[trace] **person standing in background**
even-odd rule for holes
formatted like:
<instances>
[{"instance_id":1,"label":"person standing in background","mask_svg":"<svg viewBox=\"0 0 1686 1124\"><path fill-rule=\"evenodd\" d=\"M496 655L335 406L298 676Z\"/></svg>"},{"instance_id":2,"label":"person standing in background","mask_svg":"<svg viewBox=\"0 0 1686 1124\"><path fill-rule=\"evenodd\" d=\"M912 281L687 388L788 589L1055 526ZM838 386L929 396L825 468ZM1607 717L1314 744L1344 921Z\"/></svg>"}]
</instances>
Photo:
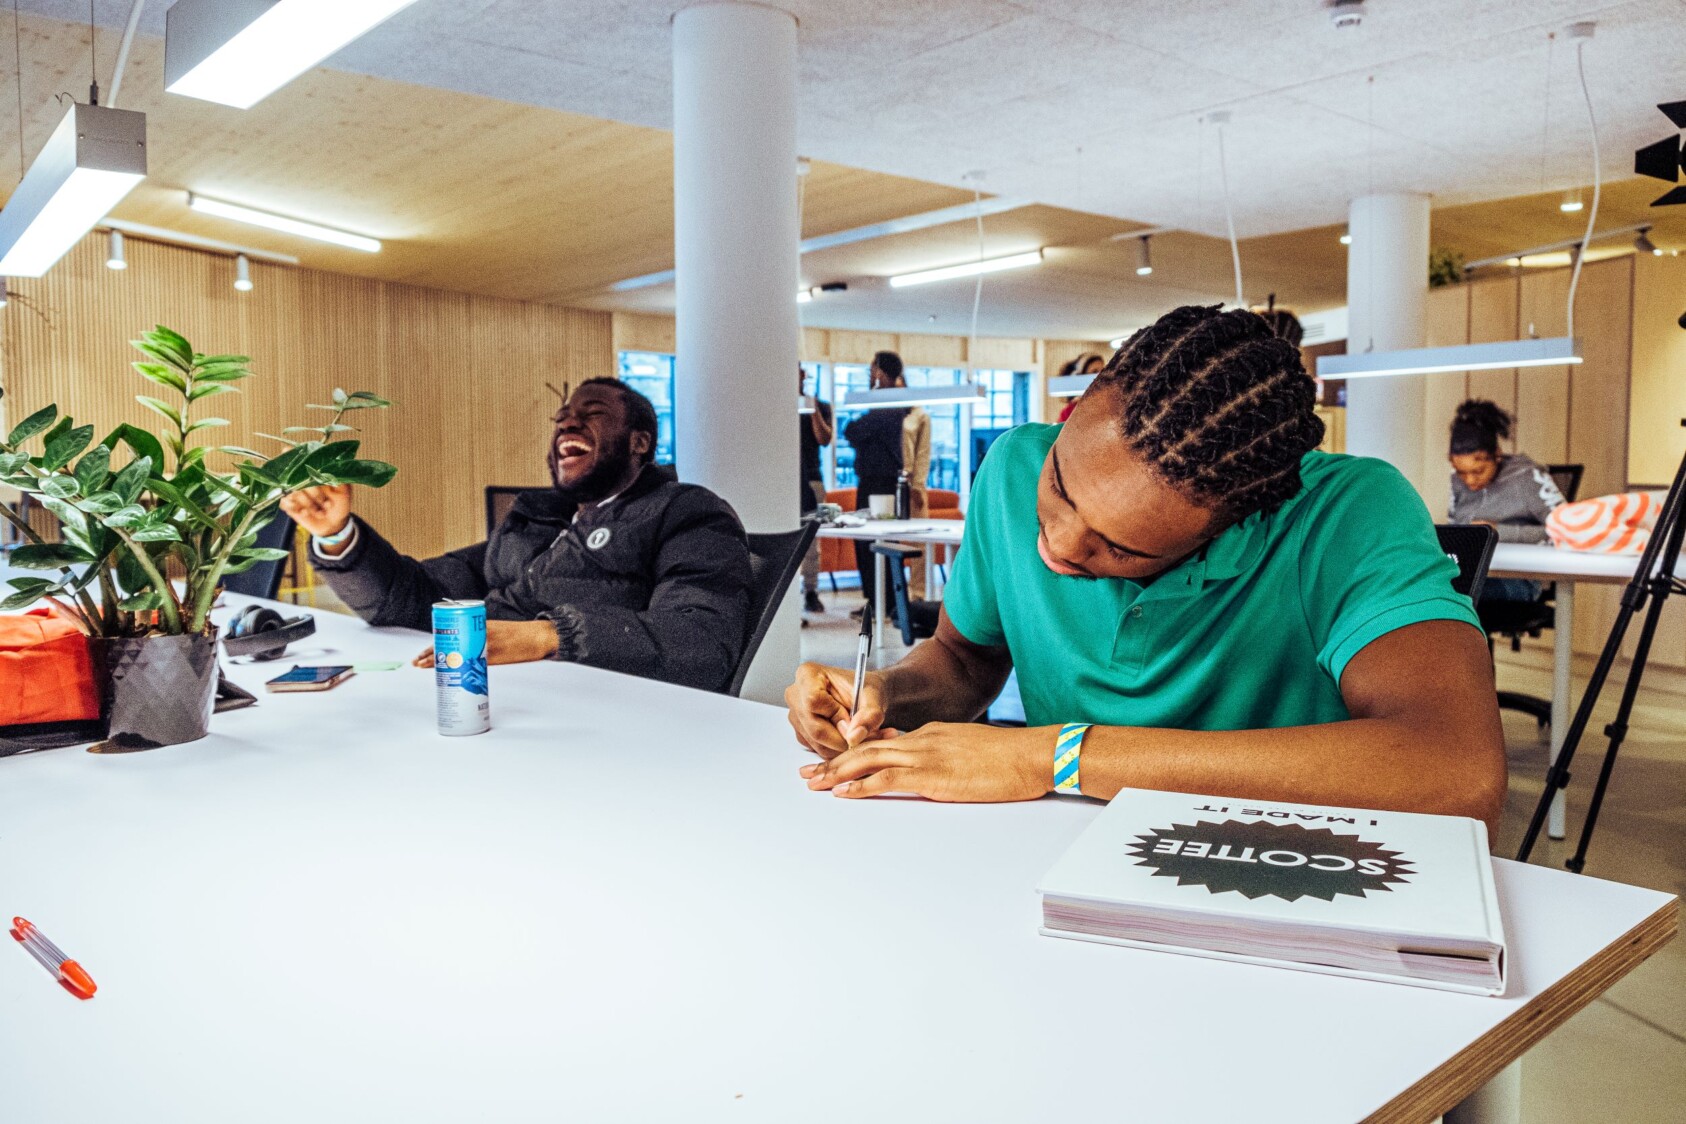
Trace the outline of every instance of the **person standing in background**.
<instances>
[{"instance_id":1,"label":"person standing in background","mask_svg":"<svg viewBox=\"0 0 1686 1124\"><path fill-rule=\"evenodd\" d=\"M818 398L816 389L813 412L799 415L800 510L804 518L814 512L825 497L824 479L821 467L820 448L831 445L834 435L833 411L830 404ZM818 595L820 564L820 544L816 537L802 562L803 612L816 614L825 613L825 607ZM799 395L806 393L806 376L799 363L798 370Z\"/></svg>"},{"instance_id":2,"label":"person standing in background","mask_svg":"<svg viewBox=\"0 0 1686 1124\"><path fill-rule=\"evenodd\" d=\"M1097 353L1085 353L1068 362L1060 367L1059 378L1076 374L1091 375L1101 371L1106 361L1104 357ZM1061 410L1058 420L1061 424L1067 421L1079 399L1073 396Z\"/></svg>"},{"instance_id":3,"label":"person standing in background","mask_svg":"<svg viewBox=\"0 0 1686 1124\"><path fill-rule=\"evenodd\" d=\"M1477 524L1495 527L1501 542L1538 543L1547 541L1546 517L1565 500L1549 473L1523 453L1501 454L1498 441L1511 435L1512 417L1491 401L1470 398L1458 407L1450 431L1449 458L1452 469L1449 521L1455 524ZM1533 601L1540 595L1540 584L1523 579L1489 579L1484 586L1482 601Z\"/></svg>"},{"instance_id":4,"label":"person standing in background","mask_svg":"<svg viewBox=\"0 0 1686 1124\"><path fill-rule=\"evenodd\" d=\"M880 407L866 410L844 427L844 436L854 451L854 469L856 476L856 502L858 511L870 511L870 499L875 496L894 496L898 477L903 467L904 435L905 423L910 411L901 407ZM879 352L874 357L870 370L871 389L886 389L903 384L902 362L894 352ZM874 594L874 566L870 544L862 539L854 544L862 592L870 604Z\"/></svg>"},{"instance_id":5,"label":"person standing in background","mask_svg":"<svg viewBox=\"0 0 1686 1124\"><path fill-rule=\"evenodd\" d=\"M932 456L932 423L930 415L923 407L914 406L909 409L903 423L902 452L903 467L908 474L910 487L909 519L925 518L929 512L929 478ZM920 553L908 562L909 596L914 599L926 598L926 565L924 556ZM899 372L902 366L899 356L891 352L882 352L874 359L892 359ZM898 373L891 385L902 387L907 385L904 373Z\"/></svg>"}]
</instances>

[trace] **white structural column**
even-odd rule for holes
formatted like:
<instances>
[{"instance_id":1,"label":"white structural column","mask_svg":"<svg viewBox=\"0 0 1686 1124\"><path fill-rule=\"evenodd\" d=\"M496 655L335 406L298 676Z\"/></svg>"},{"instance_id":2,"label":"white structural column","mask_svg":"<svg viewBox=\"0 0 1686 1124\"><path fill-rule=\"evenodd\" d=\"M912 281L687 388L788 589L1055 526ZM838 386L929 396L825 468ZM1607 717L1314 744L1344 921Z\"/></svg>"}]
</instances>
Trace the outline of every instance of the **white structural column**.
<instances>
[{"instance_id":1,"label":"white structural column","mask_svg":"<svg viewBox=\"0 0 1686 1124\"><path fill-rule=\"evenodd\" d=\"M1352 201L1349 212L1348 303L1348 350L1352 353L1424 347L1429 241L1429 197L1410 193L1372 194ZM1399 468L1438 513L1445 505L1443 471L1437 490L1432 487L1424 457L1425 380L1430 374L1356 378L1347 383L1347 452L1384 459Z\"/></svg>"},{"instance_id":2,"label":"white structural column","mask_svg":"<svg viewBox=\"0 0 1686 1124\"><path fill-rule=\"evenodd\" d=\"M750 532L785 531L799 525L799 476L796 402L798 245L796 122L797 22L792 15L764 3L718 2L683 8L673 18L675 245L677 301L676 456L683 479L709 487L730 501ZM787 597L784 610L763 644L743 694L772 702L780 696L799 659L798 617L794 597Z\"/></svg>"}]
</instances>

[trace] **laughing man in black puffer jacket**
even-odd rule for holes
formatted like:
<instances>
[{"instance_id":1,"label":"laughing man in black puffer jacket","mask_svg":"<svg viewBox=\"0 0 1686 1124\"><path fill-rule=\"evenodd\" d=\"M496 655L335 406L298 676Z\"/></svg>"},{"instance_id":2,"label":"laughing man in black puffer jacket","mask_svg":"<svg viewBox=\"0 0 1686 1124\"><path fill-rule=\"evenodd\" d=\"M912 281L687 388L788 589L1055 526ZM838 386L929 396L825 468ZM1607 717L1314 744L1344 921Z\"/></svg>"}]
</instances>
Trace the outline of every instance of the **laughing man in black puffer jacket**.
<instances>
[{"instance_id":1,"label":"laughing man in black puffer jacket","mask_svg":"<svg viewBox=\"0 0 1686 1124\"><path fill-rule=\"evenodd\" d=\"M431 630L431 604L444 598L486 600L488 657L491 664L546 659L574 662L707 690L725 690L743 652L748 626L750 563L743 527L728 504L705 487L677 483L650 461L656 440L656 413L647 399L616 379L600 378L582 383L558 412L547 458L555 489L522 494L489 541L426 561L407 558L352 512L349 487L311 488L283 500L283 509L313 534L312 562L338 596L369 624ZM416 662L432 665L428 650Z\"/></svg>"}]
</instances>

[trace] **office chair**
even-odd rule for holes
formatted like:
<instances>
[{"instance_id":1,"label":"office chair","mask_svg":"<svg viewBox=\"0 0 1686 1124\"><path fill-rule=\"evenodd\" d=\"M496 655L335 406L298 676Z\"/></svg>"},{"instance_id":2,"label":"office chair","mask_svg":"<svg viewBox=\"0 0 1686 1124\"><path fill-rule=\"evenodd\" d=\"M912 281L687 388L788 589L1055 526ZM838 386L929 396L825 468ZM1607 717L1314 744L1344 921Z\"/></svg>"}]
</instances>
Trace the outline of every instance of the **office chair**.
<instances>
[{"instance_id":1,"label":"office chair","mask_svg":"<svg viewBox=\"0 0 1686 1124\"><path fill-rule=\"evenodd\" d=\"M485 487L485 534L488 539L512 509L519 496L526 492L547 490L541 487L527 486L502 486L490 485Z\"/></svg>"},{"instance_id":2,"label":"office chair","mask_svg":"<svg viewBox=\"0 0 1686 1124\"><path fill-rule=\"evenodd\" d=\"M800 568L801 563L818 531L819 525L809 519L794 531L747 535L751 567L750 614L752 629L726 693L734 697L739 696L754 658Z\"/></svg>"},{"instance_id":3,"label":"office chair","mask_svg":"<svg viewBox=\"0 0 1686 1124\"><path fill-rule=\"evenodd\" d=\"M273 600L277 599L288 559L279 559L274 561L259 562L243 572L226 576L223 581L223 589L227 592ZM258 531L255 546L290 550L293 544L295 526L291 518L283 514L277 514L271 521Z\"/></svg>"},{"instance_id":4,"label":"office chair","mask_svg":"<svg viewBox=\"0 0 1686 1124\"><path fill-rule=\"evenodd\" d=\"M1472 602L1478 602L1498 538L1496 529L1483 525L1436 524L1435 531L1441 548L1458 566L1458 574L1452 582L1452 589L1469 597Z\"/></svg>"},{"instance_id":5,"label":"office chair","mask_svg":"<svg viewBox=\"0 0 1686 1124\"><path fill-rule=\"evenodd\" d=\"M1509 641L1512 651L1519 651L1522 637L1538 638L1555 624L1555 583L1542 586L1540 594L1531 601L1490 601L1477 604L1477 610L1491 647L1494 637L1503 637ZM1550 726L1551 700L1518 692L1498 691L1499 706L1533 716L1542 731ZM1566 502L1574 502L1585 470L1583 464L1552 464L1545 469L1557 485Z\"/></svg>"}]
</instances>

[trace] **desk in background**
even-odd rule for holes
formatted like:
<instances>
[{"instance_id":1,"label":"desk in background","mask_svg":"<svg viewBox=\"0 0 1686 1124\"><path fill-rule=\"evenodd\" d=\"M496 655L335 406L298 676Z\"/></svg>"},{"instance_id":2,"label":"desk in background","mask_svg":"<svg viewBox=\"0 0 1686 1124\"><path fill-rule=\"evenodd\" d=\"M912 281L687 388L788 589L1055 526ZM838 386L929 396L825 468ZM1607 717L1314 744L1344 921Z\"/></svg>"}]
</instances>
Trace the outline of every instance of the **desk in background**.
<instances>
[{"instance_id":1,"label":"desk in background","mask_svg":"<svg viewBox=\"0 0 1686 1124\"><path fill-rule=\"evenodd\" d=\"M927 575L935 573L933 550L939 546L945 548L945 557L951 561L963 538L964 520L958 519L868 520L862 525L822 525L819 537L863 541L889 541L915 544L925 546ZM874 605L873 644L875 659L881 657L888 598L881 594ZM874 554L875 588L881 591L886 590L887 571L884 556Z\"/></svg>"}]
</instances>

